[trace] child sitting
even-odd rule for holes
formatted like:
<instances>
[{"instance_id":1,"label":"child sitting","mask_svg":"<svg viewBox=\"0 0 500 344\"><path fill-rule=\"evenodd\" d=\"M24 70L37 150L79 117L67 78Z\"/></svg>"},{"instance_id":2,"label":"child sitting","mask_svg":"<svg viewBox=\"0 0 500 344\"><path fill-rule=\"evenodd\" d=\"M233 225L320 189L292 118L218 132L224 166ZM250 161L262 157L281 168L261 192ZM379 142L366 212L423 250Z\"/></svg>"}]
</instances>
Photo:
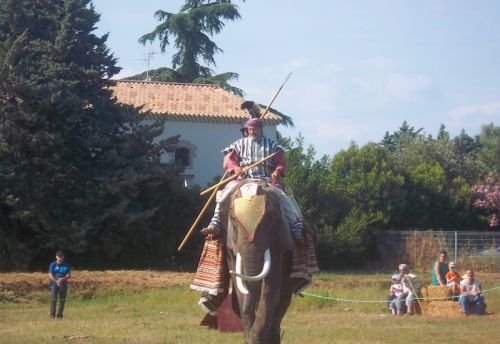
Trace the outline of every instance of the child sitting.
<instances>
[{"instance_id":1,"label":"child sitting","mask_svg":"<svg viewBox=\"0 0 500 344\"><path fill-rule=\"evenodd\" d=\"M446 286L452 289L453 295L459 295L460 293L460 284L461 278L460 274L456 271L456 265L454 262L450 262L449 267L449 271L445 274L446 282L447 282Z\"/></svg>"},{"instance_id":2,"label":"child sitting","mask_svg":"<svg viewBox=\"0 0 500 344\"><path fill-rule=\"evenodd\" d=\"M389 294L389 309L392 315L400 314L404 313L404 305L402 301L399 297L403 294L403 286L401 282L401 276L398 274L394 274L392 277L392 283L390 287Z\"/></svg>"}]
</instances>

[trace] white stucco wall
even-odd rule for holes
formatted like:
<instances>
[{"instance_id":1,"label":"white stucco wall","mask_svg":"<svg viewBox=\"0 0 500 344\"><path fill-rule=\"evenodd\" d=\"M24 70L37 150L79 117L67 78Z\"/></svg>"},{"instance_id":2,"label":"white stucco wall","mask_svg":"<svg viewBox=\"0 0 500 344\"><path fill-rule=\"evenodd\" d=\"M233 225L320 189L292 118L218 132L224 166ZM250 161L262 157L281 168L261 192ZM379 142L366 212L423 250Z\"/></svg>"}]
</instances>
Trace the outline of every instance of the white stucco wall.
<instances>
[{"instance_id":1,"label":"white stucco wall","mask_svg":"<svg viewBox=\"0 0 500 344\"><path fill-rule=\"evenodd\" d=\"M192 166L186 169L184 174L193 177L189 184L197 184L203 188L212 183L215 176L221 176L224 172L222 167L223 156L220 151L233 142L242 137L240 131L241 125L237 124L224 124L168 121L165 124L165 130L160 138L165 138L180 134L180 142L179 147L186 147L191 149ZM264 125L264 135L274 139L276 138L276 126ZM164 156L163 159L172 159L172 156ZM189 144L185 145L186 141Z\"/></svg>"}]
</instances>

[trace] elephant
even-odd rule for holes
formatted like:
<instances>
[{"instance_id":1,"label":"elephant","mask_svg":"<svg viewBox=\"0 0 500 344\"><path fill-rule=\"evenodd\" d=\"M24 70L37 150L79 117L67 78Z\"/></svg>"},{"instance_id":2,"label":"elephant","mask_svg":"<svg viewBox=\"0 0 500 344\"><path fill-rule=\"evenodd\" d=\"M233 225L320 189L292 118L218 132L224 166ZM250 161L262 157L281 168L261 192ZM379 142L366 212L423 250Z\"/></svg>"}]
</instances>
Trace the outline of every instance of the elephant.
<instances>
[{"instance_id":1,"label":"elephant","mask_svg":"<svg viewBox=\"0 0 500 344\"><path fill-rule=\"evenodd\" d=\"M241 317L245 334L245 343L253 344L262 343L269 344L280 343L280 328L281 322L291 302L294 292L294 278L290 277L293 240L288 224L282 213L279 198L279 190L262 181L246 180L238 184L221 203L221 219L227 218L222 224L226 245L226 258L233 286L232 299L233 310Z\"/></svg>"}]
</instances>

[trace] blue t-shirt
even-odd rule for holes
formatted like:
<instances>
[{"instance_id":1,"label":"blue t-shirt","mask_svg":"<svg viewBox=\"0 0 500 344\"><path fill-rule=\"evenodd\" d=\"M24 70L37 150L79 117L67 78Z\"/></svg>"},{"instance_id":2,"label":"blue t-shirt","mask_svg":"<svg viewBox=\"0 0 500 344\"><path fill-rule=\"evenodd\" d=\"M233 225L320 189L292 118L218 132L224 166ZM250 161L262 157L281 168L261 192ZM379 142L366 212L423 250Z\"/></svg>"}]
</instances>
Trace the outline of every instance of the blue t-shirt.
<instances>
[{"instance_id":1,"label":"blue t-shirt","mask_svg":"<svg viewBox=\"0 0 500 344\"><path fill-rule=\"evenodd\" d=\"M49 273L52 273L56 279L62 278L66 276L70 273L70 268L68 264L64 262L61 264L59 264L55 261L50 264L49 269ZM57 285L54 281L50 281L50 285L52 288L57 287ZM64 280L62 286L60 287L65 288L66 288L68 283L67 284L67 280Z\"/></svg>"}]
</instances>

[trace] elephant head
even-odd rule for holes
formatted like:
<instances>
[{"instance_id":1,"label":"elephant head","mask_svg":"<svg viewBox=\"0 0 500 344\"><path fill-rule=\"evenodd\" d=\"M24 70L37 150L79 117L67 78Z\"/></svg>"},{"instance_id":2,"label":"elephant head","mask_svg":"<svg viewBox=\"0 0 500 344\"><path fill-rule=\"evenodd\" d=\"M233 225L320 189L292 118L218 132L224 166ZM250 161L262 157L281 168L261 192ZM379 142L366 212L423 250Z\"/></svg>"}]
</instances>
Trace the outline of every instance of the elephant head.
<instances>
[{"instance_id":1,"label":"elephant head","mask_svg":"<svg viewBox=\"0 0 500 344\"><path fill-rule=\"evenodd\" d=\"M290 254L293 244L287 221L283 219L279 199L275 190L264 182L246 181L234 189L226 201L226 215L228 219L226 231L227 255L228 265L231 272L233 285L233 307L240 316L244 326L247 343L280 343L280 325L292 298L292 286L290 282Z\"/></svg>"}]
</instances>

